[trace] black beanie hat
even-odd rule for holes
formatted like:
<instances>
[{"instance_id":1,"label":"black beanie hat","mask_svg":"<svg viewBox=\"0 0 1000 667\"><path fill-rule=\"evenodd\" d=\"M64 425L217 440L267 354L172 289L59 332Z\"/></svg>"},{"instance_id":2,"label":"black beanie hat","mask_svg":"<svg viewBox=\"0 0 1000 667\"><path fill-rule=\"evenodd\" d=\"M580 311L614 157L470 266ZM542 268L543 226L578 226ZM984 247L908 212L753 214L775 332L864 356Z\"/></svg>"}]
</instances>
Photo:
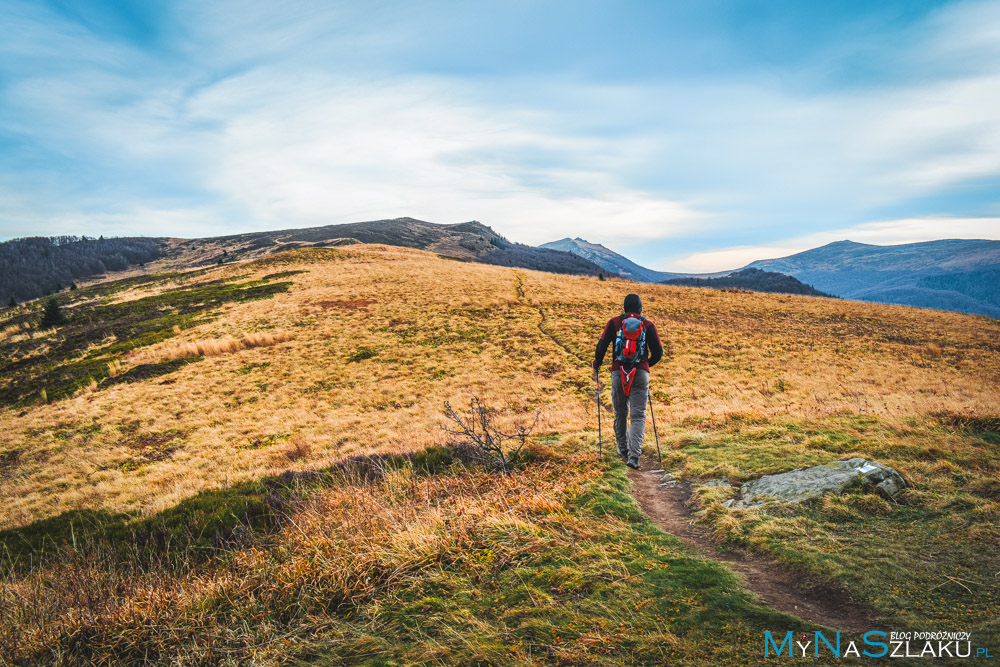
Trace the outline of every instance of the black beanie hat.
<instances>
[{"instance_id":1,"label":"black beanie hat","mask_svg":"<svg viewBox=\"0 0 1000 667\"><path fill-rule=\"evenodd\" d=\"M625 297L624 304L624 309L626 313L641 313L642 309L642 303L640 297L636 294L630 294Z\"/></svg>"}]
</instances>

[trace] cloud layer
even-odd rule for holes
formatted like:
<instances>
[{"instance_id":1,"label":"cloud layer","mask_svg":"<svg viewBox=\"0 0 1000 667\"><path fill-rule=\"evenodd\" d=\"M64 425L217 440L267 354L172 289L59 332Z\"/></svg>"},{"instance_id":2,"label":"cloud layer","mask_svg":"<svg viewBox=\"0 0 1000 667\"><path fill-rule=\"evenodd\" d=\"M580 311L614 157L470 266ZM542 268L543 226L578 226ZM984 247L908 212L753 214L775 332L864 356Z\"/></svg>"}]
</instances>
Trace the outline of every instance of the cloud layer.
<instances>
[{"instance_id":1,"label":"cloud layer","mask_svg":"<svg viewBox=\"0 0 1000 667\"><path fill-rule=\"evenodd\" d=\"M479 8L453 4L294 3L280 13L271 3L194 3L128 13L92 4L5 3L0 16L0 237L66 233L195 236L404 216L450 223L476 218L515 240L536 244L566 236L583 236L660 269L713 271L843 238L866 242L900 242L966 235L1000 238L1000 114L1000 5L967 1L915 12L911 2L833 16L808 14L795 2L774 13L742 18L736 4L719 1L708 10L597 2L584 11L556 4Z\"/></svg>"}]
</instances>

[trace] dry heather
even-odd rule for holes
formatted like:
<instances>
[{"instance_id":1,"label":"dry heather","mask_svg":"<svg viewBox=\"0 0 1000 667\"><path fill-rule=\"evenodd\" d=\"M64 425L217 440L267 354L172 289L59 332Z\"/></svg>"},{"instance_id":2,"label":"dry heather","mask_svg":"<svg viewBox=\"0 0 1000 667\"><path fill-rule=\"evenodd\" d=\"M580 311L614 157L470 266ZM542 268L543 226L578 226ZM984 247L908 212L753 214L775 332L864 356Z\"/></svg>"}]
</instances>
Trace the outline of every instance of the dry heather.
<instances>
[{"instance_id":1,"label":"dry heather","mask_svg":"<svg viewBox=\"0 0 1000 667\"><path fill-rule=\"evenodd\" d=\"M291 464L296 469L317 467L359 453L415 451L442 440L441 409L445 400L462 406L472 394L514 416L537 408L542 410L542 432L573 432L596 427L587 363L605 320L616 313L624 293L637 289L644 298L646 315L657 323L669 355L653 372L655 415L665 427L734 414L817 418L844 413L902 418L949 412L967 415L994 415L1000 412L1000 362L997 321L975 316L818 298L736 293L570 277L446 260L426 252L382 246L354 246L344 249L295 252L270 260L206 272L199 281L241 274L251 279L278 270L299 269L290 291L265 300L223 305L216 320L187 329L171 340L134 350L132 363L225 351L156 379L114 386L26 409L4 409L0 452L9 463L0 468L0 527L14 527L70 509L93 508L155 512L203 489L283 471L290 463L276 444L294 437L310 442L310 453Z\"/></svg>"}]
</instances>

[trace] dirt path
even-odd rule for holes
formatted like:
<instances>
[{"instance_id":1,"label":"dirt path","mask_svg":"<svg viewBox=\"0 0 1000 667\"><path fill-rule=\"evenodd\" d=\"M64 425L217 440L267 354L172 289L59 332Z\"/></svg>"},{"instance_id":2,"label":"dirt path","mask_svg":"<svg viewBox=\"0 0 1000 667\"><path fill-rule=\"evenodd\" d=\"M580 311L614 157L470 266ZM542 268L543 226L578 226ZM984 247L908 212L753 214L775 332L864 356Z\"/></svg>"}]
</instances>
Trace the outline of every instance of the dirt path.
<instances>
[{"instance_id":1,"label":"dirt path","mask_svg":"<svg viewBox=\"0 0 1000 667\"><path fill-rule=\"evenodd\" d=\"M552 333L546 330L547 319L544 310L541 306L532 306L538 313L541 319L537 324L537 328L542 335L548 338L568 355L575 358L585 365L589 366L590 361L568 347ZM524 277L522 273L514 271L515 283L515 291L519 300L525 305L526 294L525 290Z\"/></svg>"},{"instance_id":2,"label":"dirt path","mask_svg":"<svg viewBox=\"0 0 1000 667\"><path fill-rule=\"evenodd\" d=\"M629 470L629 476L634 486L634 493L643 510L657 526L694 546L701 556L724 563L739 575L749 589L766 605L809 622L857 634L883 626L874 620L870 610L853 602L846 593L828 588L804 587L801 575L786 567L761 557L740 552L717 552L710 536L692 523L685 502L690 492L683 486L660 486L664 473L658 472ZM645 460L644 467L650 467Z\"/></svg>"}]
</instances>

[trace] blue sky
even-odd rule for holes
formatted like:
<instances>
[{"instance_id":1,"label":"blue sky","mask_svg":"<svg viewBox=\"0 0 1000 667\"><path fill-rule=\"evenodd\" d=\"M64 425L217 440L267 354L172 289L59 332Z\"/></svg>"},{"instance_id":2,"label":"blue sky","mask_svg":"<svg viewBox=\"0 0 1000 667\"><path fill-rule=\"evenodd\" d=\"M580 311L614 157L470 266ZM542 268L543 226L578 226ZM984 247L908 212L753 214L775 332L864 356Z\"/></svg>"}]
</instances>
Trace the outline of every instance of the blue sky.
<instances>
[{"instance_id":1,"label":"blue sky","mask_svg":"<svg viewBox=\"0 0 1000 667\"><path fill-rule=\"evenodd\" d=\"M514 240L535 244L573 235L604 244L654 269L717 271L847 238L881 244L948 238L1000 238L1000 2L869 2L734 1L666 2L131 2L0 0L0 238L55 234L200 236L408 216L439 222L482 221Z\"/></svg>"}]
</instances>

